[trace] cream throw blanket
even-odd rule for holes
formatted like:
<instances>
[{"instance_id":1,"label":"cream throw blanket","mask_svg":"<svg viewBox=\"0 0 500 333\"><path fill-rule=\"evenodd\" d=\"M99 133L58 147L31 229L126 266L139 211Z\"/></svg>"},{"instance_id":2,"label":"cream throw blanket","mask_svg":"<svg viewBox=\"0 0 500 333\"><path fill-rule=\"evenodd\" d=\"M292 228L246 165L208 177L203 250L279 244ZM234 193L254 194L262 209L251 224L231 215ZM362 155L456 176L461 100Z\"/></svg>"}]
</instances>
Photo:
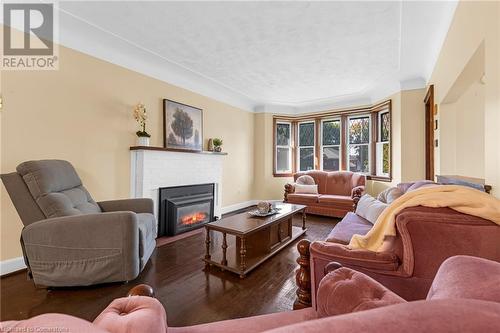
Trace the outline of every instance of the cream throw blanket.
<instances>
[{"instance_id":1,"label":"cream throw blanket","mask_svg":"<svg viewBox=\"0 0 500 333\"><path fill-rule=\"evenodd\" d=\"M384 237L388 236L396 236L395 219L396 215L402 210L409 207L421 206L432 207L448 207L462 213L479 217L490 220L500 226L500 200L486 193L465 186L449 185L444 186L430 186L408 192L396 200L386 208L378 218L371 230L365 235L353 235L349 244L349 248L356 249L364 249L379 252L383 250Z\"/></svg>"}]
</instances>

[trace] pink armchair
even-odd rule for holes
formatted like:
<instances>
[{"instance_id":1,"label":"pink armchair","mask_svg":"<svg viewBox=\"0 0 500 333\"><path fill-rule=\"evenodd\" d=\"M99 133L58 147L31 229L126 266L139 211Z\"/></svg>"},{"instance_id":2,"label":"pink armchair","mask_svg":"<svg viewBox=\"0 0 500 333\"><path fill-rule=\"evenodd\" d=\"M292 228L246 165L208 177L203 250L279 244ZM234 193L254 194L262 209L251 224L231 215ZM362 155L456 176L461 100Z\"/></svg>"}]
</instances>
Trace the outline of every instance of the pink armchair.
<instances>
[{"instance_id":1,"label":"pink armchair","mask_svg":"<svg viewBox=\"0 0 500 333\"><path fill-rule=\"evenodd\" d=\"M153 298L140 296L116 299L92 323L70 316L58 314L46 314L23 321L0 323L0 331L28 331L35 328L62 329L66 332L127 333L153 333L264 332L282 333L295 332L381 332L454 332L458 331L477 332L496 332L500 326L500 287L497 280L500 275L500 263L480 258L465 256L457 256L446 260L440 268L425 301L407 302L370 277L348 268L341 268L328 273L318 286L317 308L312 308L217 322L186 327L168 327L165 311L160 302Z\"/></svg>"}]
</instances>

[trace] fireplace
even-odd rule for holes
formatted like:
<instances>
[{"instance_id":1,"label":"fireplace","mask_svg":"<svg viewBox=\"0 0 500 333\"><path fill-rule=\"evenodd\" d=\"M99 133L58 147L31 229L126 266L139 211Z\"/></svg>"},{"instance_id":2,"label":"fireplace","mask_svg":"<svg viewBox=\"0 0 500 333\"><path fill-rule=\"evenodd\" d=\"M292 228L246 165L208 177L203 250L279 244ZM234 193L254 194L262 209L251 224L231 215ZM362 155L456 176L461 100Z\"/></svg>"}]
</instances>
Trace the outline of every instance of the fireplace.
<instances>
[{"instance_id":1,"label":"fireplace","mask_svg":"<svg viewBox=\"0 0 500 333\"><path fill-rule=\"evenodd\" d=\"M206 184L170 187L164 187L159 189L159 208L158 231L158 237L165 236L172 236L201 227L205 224L214 220L214 191L215 185L213 184Z\"/></svg>"}]
</instances>

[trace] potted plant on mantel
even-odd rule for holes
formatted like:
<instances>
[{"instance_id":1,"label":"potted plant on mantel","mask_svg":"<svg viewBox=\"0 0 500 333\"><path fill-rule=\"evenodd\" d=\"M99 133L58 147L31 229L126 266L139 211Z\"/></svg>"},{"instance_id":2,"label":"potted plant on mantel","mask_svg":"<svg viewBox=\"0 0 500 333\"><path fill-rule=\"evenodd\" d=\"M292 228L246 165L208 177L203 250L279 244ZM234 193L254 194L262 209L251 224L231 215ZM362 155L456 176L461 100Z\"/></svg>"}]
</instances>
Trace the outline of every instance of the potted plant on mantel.
<instances>
[{"instance_id":1,"label":"potted plant on mantel","mask_svg":"<svg viewBox=\"0 0 500 333\"><path fill-rule=\"evenodd\" d=\"M223 140L219 138L214 138L212 142L213 142L214 150L216 152L222 152L222 148Z\"/></svg>"},{"instance_id":2,"label":"potted plant on mantel","mask_svg":"<svg viewBox=\"0 0 500 333\"><path fill-rule=\"evenodd\" d=\"M149 146L149 142L151 135L146 132L146 126L147 114L145 106L139 102L134 109L133 113L134 119L138 122L140 126L140 130L136 132L137 138L137 145L140 146Z\"/></svg>"}]
</instances>

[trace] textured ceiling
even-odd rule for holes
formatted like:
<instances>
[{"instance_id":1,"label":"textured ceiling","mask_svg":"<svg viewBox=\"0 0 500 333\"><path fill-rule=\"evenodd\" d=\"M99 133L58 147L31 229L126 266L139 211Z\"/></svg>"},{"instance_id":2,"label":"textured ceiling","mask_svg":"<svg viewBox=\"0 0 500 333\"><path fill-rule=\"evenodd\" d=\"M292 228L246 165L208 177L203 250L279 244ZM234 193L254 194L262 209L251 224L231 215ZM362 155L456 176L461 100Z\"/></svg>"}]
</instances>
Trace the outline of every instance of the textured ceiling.
<instances>
[{"instance_id":1,"label":"textured ceiling","mask_svg":"<svg viewBox=\"0 0 500 333\"><path fill-rule=\"evenodd\" d=\"M396 81L426 78L425 65L428 60L412 51L415 46L410 39L415 37L420 28L431 25L434 30L436 24L409 17L410 24L404 24L409 10L403 2L198 2L80 2L61 2L63 11L95 27L178 66L195 73L254 101L256 105L267 104L301 105L327 99L346 98L363 94L390 80ZM445 7L436 3L429 3L422 9L430 9L430 5ZM430 40L443 37L427 35Z\"/></svg>"}]
</instances>

